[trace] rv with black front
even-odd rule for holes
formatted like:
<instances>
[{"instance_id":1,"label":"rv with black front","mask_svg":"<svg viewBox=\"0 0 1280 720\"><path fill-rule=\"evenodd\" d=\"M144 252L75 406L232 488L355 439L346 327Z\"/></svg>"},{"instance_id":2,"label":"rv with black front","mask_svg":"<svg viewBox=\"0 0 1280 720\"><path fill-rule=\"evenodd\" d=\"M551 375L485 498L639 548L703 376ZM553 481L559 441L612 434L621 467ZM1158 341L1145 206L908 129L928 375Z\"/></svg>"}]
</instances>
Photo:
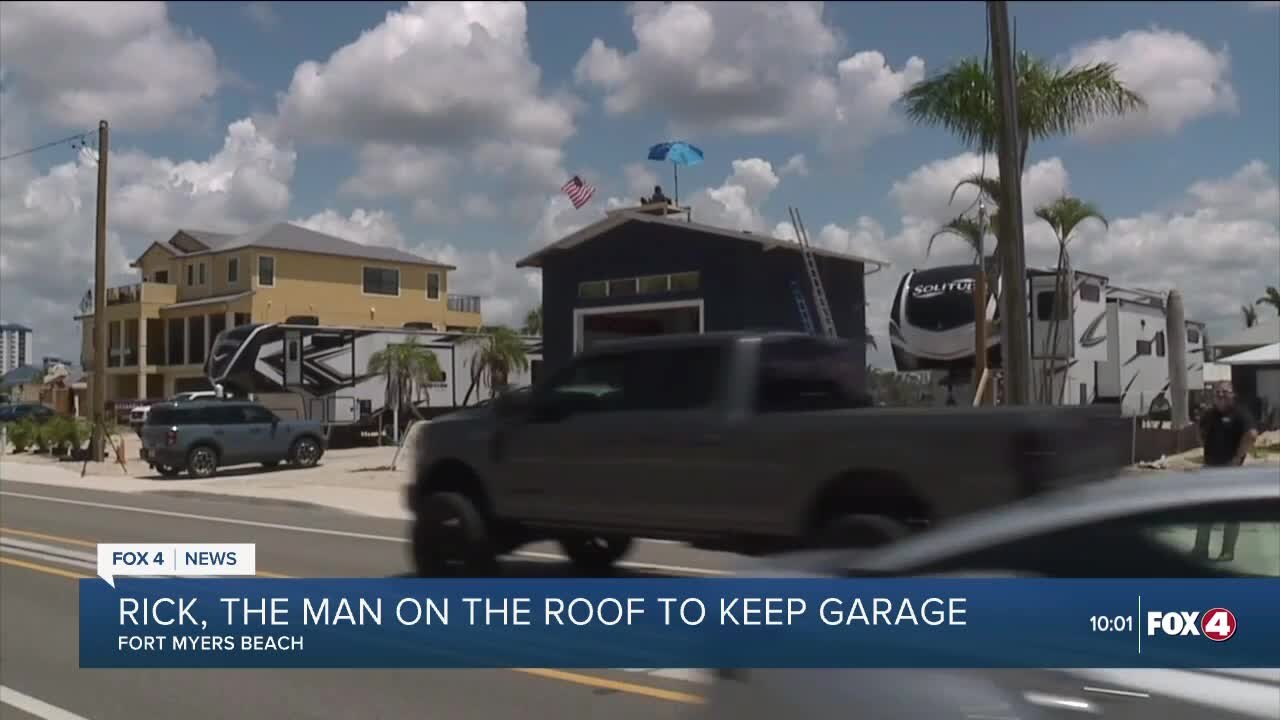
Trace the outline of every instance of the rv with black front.
<instances>
[{"instance_id":1,"label":"rv with black front","mask_svg":"<svg viewBox=\"0 0 1280 720\"><path fill-rule=\"evenodd\" d=\"M858 352L842 341L805 335L736 332L663 336L603 344L586 351L528 393L511 393L482 408L464 410L426 422L416 443L418 464L407 499L416 516L412 550L420 572L488 573L496 557L529 542L556 539L576 565L601 570L621 558L635 537L681 540L702 547L752 553L816 543L876 544L921 527L1060 485L1099 478L1125 462L1129 435L1111 433L1103 417L1119 416L1115 408L1042 409L1026 408L921 410L877 408L855 383Z\"/></svg>"}]
</instances>

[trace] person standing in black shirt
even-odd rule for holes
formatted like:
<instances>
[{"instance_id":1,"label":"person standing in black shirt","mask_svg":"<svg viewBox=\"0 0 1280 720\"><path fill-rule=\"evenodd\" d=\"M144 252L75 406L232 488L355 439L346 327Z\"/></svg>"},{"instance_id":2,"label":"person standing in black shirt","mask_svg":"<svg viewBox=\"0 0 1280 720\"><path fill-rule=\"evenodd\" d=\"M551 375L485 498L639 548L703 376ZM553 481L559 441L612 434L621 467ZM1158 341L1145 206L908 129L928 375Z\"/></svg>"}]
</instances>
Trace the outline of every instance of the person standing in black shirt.
<instances>
[{"instance_id":1,"label":"person standing in black shirt","mask_svg":"<svg viewBox=\"0 0 1280 720\"><path fill-rule=\"evenodd\" d=\"M1252 418L1244 408L1236 404L1233 389L1230 383L1222 383L1215 388L1213 406L1201 415L1200 426L1205 467L1226 467L1242 465L1257 436L1256 426ZM1234 550L1239 536L1239 523L1226 522L1224 526L1223 539L1218 560L1228 562L1234 560ZM1198 526L1193 554L1208 559L1211 524L1203 523Z\"/></svg>"}]
</instances>

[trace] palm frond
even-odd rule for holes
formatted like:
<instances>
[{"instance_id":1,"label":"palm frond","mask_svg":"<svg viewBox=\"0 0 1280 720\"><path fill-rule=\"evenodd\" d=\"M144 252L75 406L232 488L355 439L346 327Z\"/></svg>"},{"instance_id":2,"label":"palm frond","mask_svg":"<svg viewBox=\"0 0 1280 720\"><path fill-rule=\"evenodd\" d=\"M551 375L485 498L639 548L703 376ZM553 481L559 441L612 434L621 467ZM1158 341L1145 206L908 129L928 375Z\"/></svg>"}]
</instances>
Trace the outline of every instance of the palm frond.
<instances>
[{"instance_id":1,"label":"palm frond","mask_svg":"<svg viewBox=\"0 0 1280 720\"><path fill-rule=\"evenodd\" d=\"M974 173L960 180L953 189L948 203L954 202L955 196L959 189L966 186L975 187L986 199L990 203L994 205L998 204L1002 191L1001 180L997 177L988 176L980 173Z\"/></svg>"},{"instance_id":2,"label":"palm frond","mask_svg":"<svg viewBox=\"0 0 1280 720\"><path fill-rule=\"evenodd\" d=\"M1060 246L1065 248L1072 238L1074 231L1079 224L1088 219L1095 219L1102 223L1104 227L1109 227L1109 221L1094 204L1069 196L1062 196L1047 205L1035 208L1035 215L1049 224L1057 237Z\"/></svg>"},{"instance_id":3,"label":"palm frond","mask_svg":"<svg viewBox=\"0 0 1280 720\"><path fill-rule=\"evenodd\" d=\"M917 124L944 128L953 134L966 146L975 148L981 152L988 152L994 149L998 135L998 115L996 108L993 76L977 58L967 58L944 71L915 84L902 96L906 116Z\"/></svg>"},{"instance_id":4,"label":"palm frond","mask_svg":"<svg viewBox=\"0 0 1280 720\"><path fill-rule=\"evenodd\" d=\"M984 229L978 221L966 216L958 216L947 223L930 236L926 252L926 258L930 254L935 242L939 237L946 236L958 237L971 247L976 257L984 244L983 239Z\"/></svg>"}]
</instances>

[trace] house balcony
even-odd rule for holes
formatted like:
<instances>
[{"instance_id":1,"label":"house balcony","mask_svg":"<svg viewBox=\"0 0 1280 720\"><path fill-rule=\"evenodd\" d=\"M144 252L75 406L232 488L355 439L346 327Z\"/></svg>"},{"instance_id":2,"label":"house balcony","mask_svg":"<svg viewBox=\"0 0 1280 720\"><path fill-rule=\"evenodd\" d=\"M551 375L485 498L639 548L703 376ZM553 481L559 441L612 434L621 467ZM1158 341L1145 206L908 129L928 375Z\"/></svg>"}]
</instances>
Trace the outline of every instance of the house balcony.
<instances>
[{"instance_id":1,"label":"house balcony","mask_svg":"<svg viewBox=\"0 0 1280 720\"><path fill-rule=\"evenodd\" d=\"M458 327L475 328L481 326L481 296L471 295L449 294L447 298L446 315L446 325L450 327Z\"/></svg>"},{"instance_id":2,"label":"house balcony","mask_svg":"<svg viewBox=\"0 0 1280 720\"><path fill-rule=\"evenodd\" d=\"M173 284L149 282L143 282L108 289L106 293L106 305L110 307L132 305L142 303L163 305L175 303L177 299L177 286Z\"/></svg>"}]
</instances>

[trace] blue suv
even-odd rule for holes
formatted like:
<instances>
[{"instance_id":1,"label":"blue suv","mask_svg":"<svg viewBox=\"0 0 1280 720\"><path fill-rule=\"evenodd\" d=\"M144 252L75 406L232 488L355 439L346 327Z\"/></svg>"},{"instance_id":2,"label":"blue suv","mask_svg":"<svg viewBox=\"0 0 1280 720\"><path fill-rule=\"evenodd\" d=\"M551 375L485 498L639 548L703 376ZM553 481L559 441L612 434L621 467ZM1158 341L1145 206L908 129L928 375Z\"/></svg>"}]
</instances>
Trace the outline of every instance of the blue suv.
<instances>
[{"instance_id":1,"label":"blue suv","mask_svg":"<svg viewBox=\"0 0 1280 720\"><path fill-rule=\"evenodd\" d=\"M284 461L301 468L315 466L327 447L322 423L308 420L283 420L264 407L252 402L211 400L207 401L167 402L151 406L142 431L142 459L162 475L173 478L184 470L193 478L213 477L219 467L256 463L272 467Z\"/></svg>"}]
</instances>

